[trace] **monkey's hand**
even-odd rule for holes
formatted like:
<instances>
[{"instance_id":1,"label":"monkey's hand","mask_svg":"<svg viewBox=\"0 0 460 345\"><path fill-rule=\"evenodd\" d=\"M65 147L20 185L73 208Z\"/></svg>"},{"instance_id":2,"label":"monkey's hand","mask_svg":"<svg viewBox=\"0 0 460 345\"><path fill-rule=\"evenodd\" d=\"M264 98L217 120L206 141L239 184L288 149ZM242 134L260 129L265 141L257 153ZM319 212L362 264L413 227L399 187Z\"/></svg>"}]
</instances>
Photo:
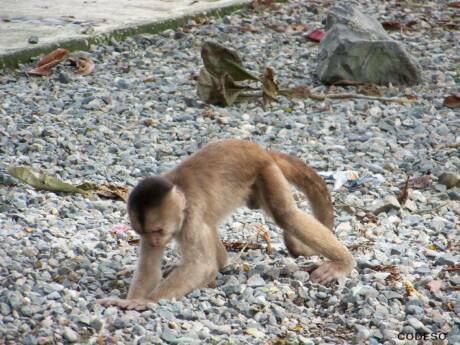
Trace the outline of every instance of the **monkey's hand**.
<instances>
[{"instance_id":1,"label":"monkey's hand","mask_svg":"<svg viewBox=\"0 0 460 345\"><path fill-rule=\"evenodd\" d=\"M100 299L96 301L98 303L102 305L107 307L110 306L116 306L123 309L132 310L142 311L147 309L152 305L152 301L144 299L120 299L109 298L105 299Z\"/></svg>"},{"instance_id":2,"label":"monkey's hand","mask_svg":"<svg viewBox=\"0 0 460 345\"><path fill-rule=\"evenodd\" d=\"M313 271L310 278L314 283L325 284L329 282L346 276L352 270L345 266L341 263L332 261L328 261L322 263L314 264L306 270Z\"/></svg>"}]
</instances>

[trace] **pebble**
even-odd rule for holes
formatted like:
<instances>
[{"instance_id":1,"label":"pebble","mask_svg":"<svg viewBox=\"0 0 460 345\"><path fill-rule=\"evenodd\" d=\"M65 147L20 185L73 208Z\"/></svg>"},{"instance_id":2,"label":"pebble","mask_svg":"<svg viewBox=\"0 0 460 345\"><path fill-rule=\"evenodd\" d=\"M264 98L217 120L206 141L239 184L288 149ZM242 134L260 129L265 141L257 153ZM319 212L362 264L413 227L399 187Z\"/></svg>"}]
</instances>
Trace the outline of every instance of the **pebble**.
<instances>
[{"instance_id":1,"label":"pebble","mask_svg":"<svg viewBox=\"0 0 460 345\"><path fill-rule=\"evenodd\" d=\"M75 343L77 342L79 338L78 333L77 333L72 329L70 327L66 327L65 326L63 335L67 342L68 341L70 343Z\"/></svg>"}]
</instances>

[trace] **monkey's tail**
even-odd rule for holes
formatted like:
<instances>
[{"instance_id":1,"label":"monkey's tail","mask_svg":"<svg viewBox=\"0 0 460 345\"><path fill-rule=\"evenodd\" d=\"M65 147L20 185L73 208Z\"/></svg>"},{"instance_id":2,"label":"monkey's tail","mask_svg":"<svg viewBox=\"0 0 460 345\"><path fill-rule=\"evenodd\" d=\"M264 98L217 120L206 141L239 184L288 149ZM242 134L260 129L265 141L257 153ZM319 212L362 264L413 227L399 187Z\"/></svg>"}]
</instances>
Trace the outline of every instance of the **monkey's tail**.
<instances>
[{"instance_id":1,"label":"monkey's tail","mask_svg":"<svg viewBox=\"0 0 460 345\"><path fill-rule=\"evenodd\" d=\"M333 208L330 194L324 181L314 170L302 161L298 159L283 153L274 151L268 151L269 155L273 158L287 180L298 188L307 196L315 216L318 220L331 230L333 229L334 221Z\"/></svg>"}]
</instances>

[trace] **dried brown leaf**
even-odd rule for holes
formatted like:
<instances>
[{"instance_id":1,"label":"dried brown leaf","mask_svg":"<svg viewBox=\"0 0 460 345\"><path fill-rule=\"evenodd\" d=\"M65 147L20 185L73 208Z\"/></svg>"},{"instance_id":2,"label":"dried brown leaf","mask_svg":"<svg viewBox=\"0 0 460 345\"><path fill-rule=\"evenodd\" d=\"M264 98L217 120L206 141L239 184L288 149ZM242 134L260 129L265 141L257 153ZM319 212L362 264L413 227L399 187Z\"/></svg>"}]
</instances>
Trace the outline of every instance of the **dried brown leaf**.
<instances>
[{"instance_id":1,"label":"dried brown leaf","mask_svg":"<svg viewBox=\"0 0 460 345\"><path fill-rule=\"evenodd\" d=\"M460 93L452 93L451 95L446 97L443 102L443 106L455 109L458 108L460 108Z\"/></svg>"},{"instance_id":2,"label":"dried brown leaf","mask_svg":"<svg viewBox=\"0 0 460 345\"><path fill-rule=\"evenodd\" d=\"M96 189L95 193L101 197L110 199L121 200L127 203L129 191L127 187L110 184L103 184Z\"/></svg>"},{"instance_id":3,"label":"dried brown leaf","mask_svg":"<svg viewBox=\"0 0 460 345\"><path fill-rule=\"evenodd\" d=\"M31 69L26 72L28 75L39 76L46 76L50 74L52 68L64 60L69 56L69 51L63 48L59 48L46 55L39 60L36 65L35 68Z\"/></svg>"},{"instance_id":4,"label":"dried brown leaf","mask_svg":"<svg viewBox=\"0 0 460 345\"><path fill-rule=\"evenodd\" d=\"M460 8L460 2L456 1L458 2L454 2L448 3L448 5L446 6L453 8Z\"/></svg>"},{"instance_id":5,"label":"dried brown leaf","mask_svg":"<svg viewBox=\"0 0 460 345\"><path fill-rule=\"evenodd\" d=\"M276 101L276 98L278 94L279 89L274 77L274 72L272 68L268 67L267 67L264 74L263 83L263 99L264 105L270 104L272 102Z\"/></svg>"},{"instance_id":6,"label":"dried brown leaf","mask_svg":"<svg viewBox=\"0 0 460 345\"><path fill-rule=\"evenodd\" d=\"M245 32L256 33L260 30L251 24L247 24L240 27L240 31Z\"/></svg>"},{"instance_id":7,"label":"dried brown leaf","mask_svg":"<svg viewBox=\"0 0 460 345\"><path fill-rule=\"evenodd\" d=\"M259 249L263 249L262 245L258 243L250 243L242 242L236 241L238 242L233 242L223 241L223 244L227 250L238 251L246 251L250 249L254 250Z\"/></svg>"},{"instance_id":8,"label":"dried brown leaf","mask_svg":"<svg viewBox=\"0 0 460 345\"><path fill-rule=\"evenodd\" d=\"M288 25L287 30L287 31L294 32L303 32L307 30L308 28L309 27L305 24L301 23L295 23Z\"/></svg>"},{"instance_id":9,"label":"dried brown leaf","mask_svg":"<svg viewBox=\"0 0 460 345\"><path fill-rule=\"evenodd\" d=\"M460 271L460 263L456 263L451 265L450 265L443 269L445 271L452 271L450 272L456 271Z\"/></svg>"},{"instance_id":10,"label":"dried brown leaf","mask_svg":"<svg viewBox=\"0 0 460 345\"><path fill-rule=\"evenodd\" d=\"M69 59L70 63L74 66L76 67L76 69L77 73L83 75L87 75L93 72L95 67L95 65L90 58L89 58L85 56L82 56L76 59Z\"/></svg>"},{"instance_id":11,"label":"dried brown leaf","mask_svg":"<svg viewBox=\"0 0 460 345\"><path fill-rule=\"evenodd\" d=\"M381 90L377 85L371 84L366 84L358 86L358 91L363 94L371 96L376 96L380 97L383 96L383 92Z\"/></svg>"},{"instance_id":12,"label":"dried brown leaf","mask_svg":"<svg viewBox=\"0 0 460 345\"><path fill-rule=\"evenodd\" d=\"M404 205L406 202L408 198L409 192L408 193L409 187L408 189L409 185L410 176L407 176L407 177L406 181L404 185L400 190L400 192L398 198L397 198L400 205Z\"/></svg>"}]
</instances>

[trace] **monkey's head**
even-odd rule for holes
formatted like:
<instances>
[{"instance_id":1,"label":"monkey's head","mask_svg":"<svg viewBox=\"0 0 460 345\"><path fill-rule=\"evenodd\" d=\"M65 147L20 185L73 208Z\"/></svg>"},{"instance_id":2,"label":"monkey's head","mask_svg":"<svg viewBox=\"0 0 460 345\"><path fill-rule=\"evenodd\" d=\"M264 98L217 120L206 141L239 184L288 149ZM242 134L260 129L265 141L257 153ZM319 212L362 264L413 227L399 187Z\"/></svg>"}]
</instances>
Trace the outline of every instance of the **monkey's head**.
<instances>
[{"instance_id":1,"label":"monkey's head","mask_svg":"<svg viewBox=\"0 0 460 345\"><path fill-rule=\"evenodd\" d=\"M132 228L148 243L154 247L162 247L166 245L181 228L184 218L184 213L186 205L186 201L182 192L171 182L165 178L156 176L143 179L131 192L128 199L128 213Z\"/></svg>"}]
</instances>

